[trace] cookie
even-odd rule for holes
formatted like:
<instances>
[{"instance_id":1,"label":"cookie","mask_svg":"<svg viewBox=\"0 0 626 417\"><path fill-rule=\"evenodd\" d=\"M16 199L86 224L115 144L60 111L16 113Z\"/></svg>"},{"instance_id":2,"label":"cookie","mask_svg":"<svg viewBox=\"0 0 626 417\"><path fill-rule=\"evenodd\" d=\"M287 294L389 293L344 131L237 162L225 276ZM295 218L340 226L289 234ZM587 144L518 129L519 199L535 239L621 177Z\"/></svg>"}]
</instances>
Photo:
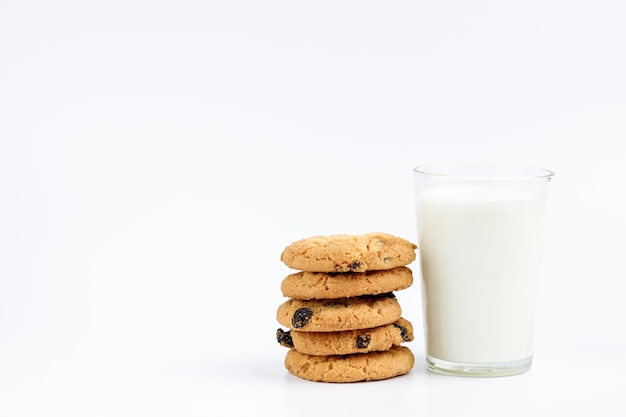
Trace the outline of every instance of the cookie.
<instances>
[{"instance_id":1,"label":"cookie","mask_svg":"<svg viewBox=\"0 0 626 417\"><path fill-rule=\"evenodd\" d=\"M276 316L278 322L283 326L301 331L312 332L327 332L362 329L375 327L391 323L399 319L401 315L401 308L395 296L391 292L382 295L372 296L365 296L325 300L303 300L289 299L279 306Z\"/></svg>"},{"instance_id":2,"label":"cookie","mask_svg":"<svg viewBox=\"0 0 626 417\"><path fill-rule=\"evenodd\" d=\"M405 289L412 285L413 281L412 271L406 265L386 270L380 270L357 273L309 272L303 271L289 275L281 282L281 289L284 296L291 298L306 300L311 299L327 299L351 297L369 294L382 294Z\"/></svg>"},{"instance_id":3,"label":"cookie","mask_svg":"<svg viewBox=\"0 0 626 417\"><path fill-rule=\"evenodd\" d=\"M382 380L406 374L412 369L415 359L410 349L404 346L395 346L388 350L380 352L359 353L348 355L330 355L326 356L310 355L300 352L295 349L290 349L285 356L284 363L285 367L291 374L303 379L319 382L342 383Z\"/></svg>"},{"instance_id":4,"label":"cookie","mask_svg":"<svg viewBox=\"0 0 626 417\"><path fill-rule=\"evenodd\" d=\"M314 272L364 272L370 270L385 270L407 265L415 260L417 246L407 240L385 233L376 232L360 235L347 235L315 236L299 240L286 247L281 254L281 259L285 265L293 269Z\"/></svg>"},{"instance_id":5,"label":"cookie","mask_svg":"<svg viewBox=\"0 0 626 417\"><path fill-rule=\"evenodd\" d=\"M405 342L413 341L414 337L412 324L403 317L393 323L369 329L353 330L337 332L303 332L295 330L284 331L278 328L276 335L278 341L282 346L293 348L302 353L313 355L340 355L388 350L393 346L398 346Z\"/></svg>"}]
</instances>

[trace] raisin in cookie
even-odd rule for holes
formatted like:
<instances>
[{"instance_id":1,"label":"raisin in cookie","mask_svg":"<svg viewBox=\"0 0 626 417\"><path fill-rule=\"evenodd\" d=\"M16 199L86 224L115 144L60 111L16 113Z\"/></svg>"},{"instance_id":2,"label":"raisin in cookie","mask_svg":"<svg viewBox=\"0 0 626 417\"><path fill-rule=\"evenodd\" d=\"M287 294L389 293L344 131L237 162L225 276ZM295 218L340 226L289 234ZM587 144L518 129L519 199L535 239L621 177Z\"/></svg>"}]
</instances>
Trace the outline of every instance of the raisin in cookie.
<instances>
[{"instance_id":1,"label":"raisin in cookie","mask_svg":"<svg viewBox=\"0 0 626 417\"><path fill-rule=\"evenodd\" d=\"M390 378L408 373L414 365L414 356L410 349L404 346L395 346L388 350L380 352L359 353L347 355L332 355L326 356L310 355L291 349L287 352L284 362L285 367L291 374L303 379L319 382L340 383L381 380Z\"/></svg>"},{"instance_id":2,"label":"raisin in cookie","mask_svg":"<svg viewBox=\"0 0 626 417\"><path fill-rule=\"evenodd\" d=\"M299 240L286 247L281 255L281 259L288 267L304 271L317 272L364 272L370 270L384 270L407 265L415 260L417 246L407 240L385 233L376 233L360 235L347 235L315 236Z\"/></svg>"},{"instance_id":3,"label":"raisin in cookie","mask_svg":"<svg viewBox=\"0 0 626 417\"><path fill-rule=\"evenodd\" d=\"M281 283L281 290L284 296L296 299L324 299L343 298L371 294L382 294L405 289L412 285L413 281L412 271L406 265L386 270L369 271L361 273L308 272L304 271L288 275Z\"/></svg>"},{"instance_id":4,"label":"raisin in cookie","mask_svg":"<svg viewBox=\"0 0 626 417\"><path fill-rule=\"evenodd\" d=\"M286 347L294 348L302 353L313 355L343 355L347 354L389 350L393 346L397 346L414 340L413 328L411 323L403 317L393 323L368 329L354 330L335 332L303 332L295 330L284 331L278 328L276 335L278 343Z\"/></svg>"},{"instance_id":5,"label":"raisin in cookie","mask_svg":"<svg viewBox=\"0 0 626 417\"><path fill-rule=\"evenodd\" d=\"M401 317L401 308L395 296L391 292L382 295L372 296L364 296L347 298L323 300L303 300L289 299L278 307L276 318L280 324L291 329L310 332L328 332L371 328L394 322Z\"/></svg>"}]
</instances>

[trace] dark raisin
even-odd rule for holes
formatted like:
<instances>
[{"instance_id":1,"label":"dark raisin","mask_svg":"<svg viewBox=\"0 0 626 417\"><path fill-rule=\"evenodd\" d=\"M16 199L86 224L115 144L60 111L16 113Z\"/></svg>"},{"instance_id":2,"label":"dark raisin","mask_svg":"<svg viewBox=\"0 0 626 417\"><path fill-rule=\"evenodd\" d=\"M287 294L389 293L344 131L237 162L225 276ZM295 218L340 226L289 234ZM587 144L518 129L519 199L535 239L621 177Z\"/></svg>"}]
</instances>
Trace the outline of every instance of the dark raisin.
<instances>
[{"instance_id":1,"label":"dark raisin","mask_svg":"<svg viewBox=\"0 0 626 417\"><path fill-rule=\"evenodd\" d=\"M296 310L293 316L292 320L292 324L294 328L301 328L307 325L311 319L313 315L313 311L311 309L302 307Z\"/></svg>"},{"instance_id":2,"label":"dark raisin","mask_svg":"<svg viewBox=\"0 0 626 417\"><path fill-rule=\"evenodd\" d=\"M276 332L276 337L279 344L286 347L294 347L293 342L290 331L289 330L285 332L285 331L279 328Z\"/></svg>"},{"instance_id":3,"label":"dark raisin","mask_svg":"<svg viewBox=\"0 0 626 417\"><path fill-rule=\"evenodd\" d=\"M371 336L368 334L362 334L357 336L356 341L356 347L360 349L363 349L367 348L371 340Z\"/></svg>"},{"instance_id":4,"label":"dark raisin","mask_svg":"<svg viewBox=\"0 0 626 417\"><path fill-rule=\"evenodd\" d=\"M360 268L361 267L361 263L360 261L356 261L349 265L348 264L348 268L350 271L354 271Z\"/></svg>"},{"instance_id":5,"label":"dark raisin","mask_svg":"<svg viewBox=\"0 0 626 417\"><path fill-rule=\"evenodd\" d=\"M400 332L400 333L403 340L407 342L410 341L410 336L409 338L408 330L403 326L399 324L395 323L392 324L401 331Z\"/></svg>"}]
</instances>

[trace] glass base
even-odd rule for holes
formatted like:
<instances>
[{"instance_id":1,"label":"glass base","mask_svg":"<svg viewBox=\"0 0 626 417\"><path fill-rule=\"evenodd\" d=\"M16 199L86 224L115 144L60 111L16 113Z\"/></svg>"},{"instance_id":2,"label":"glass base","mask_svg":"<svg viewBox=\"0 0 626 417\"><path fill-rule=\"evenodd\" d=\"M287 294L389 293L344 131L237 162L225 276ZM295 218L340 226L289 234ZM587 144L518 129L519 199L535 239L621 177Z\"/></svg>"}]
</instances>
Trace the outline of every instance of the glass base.
<instances>
[{"instance_id":1,"label":"glass base","mask_svg":"<svg viewBox=\"0 0 626 417\"><path fill-rule=\"evenodd\" d=\"M471 377L497 377L518 375L526 372L530 369L532 361L532 356L522 360L509 362L493 363L481 363L477 364L447 361L427 356L426 361L429 370L435 373L449 375Z\"/></svg>"}]
</instances>

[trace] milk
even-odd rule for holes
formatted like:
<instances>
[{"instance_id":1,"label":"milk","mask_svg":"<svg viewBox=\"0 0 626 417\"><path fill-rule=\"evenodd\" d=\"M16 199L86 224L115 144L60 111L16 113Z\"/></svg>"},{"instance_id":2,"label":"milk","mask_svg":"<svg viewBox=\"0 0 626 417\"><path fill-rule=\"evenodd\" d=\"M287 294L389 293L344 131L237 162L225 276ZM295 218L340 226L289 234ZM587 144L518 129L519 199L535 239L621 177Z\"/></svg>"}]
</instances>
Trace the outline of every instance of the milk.
<instances>
[{"instance_id":1,"label":"milk","mask_svg":"<svg viewBox=\"0 0 626 417\"><path fill-rule=\"evenodd\" d=\"M542 254L545 194L516 189L474 188L469 186L462 188L444 188L429 190L417 196L418 240L422 269L427 356L447 361L478 364L499 363L522 360L532 357L534 315L540 266Z\"/></svg>"}]
</instances>

